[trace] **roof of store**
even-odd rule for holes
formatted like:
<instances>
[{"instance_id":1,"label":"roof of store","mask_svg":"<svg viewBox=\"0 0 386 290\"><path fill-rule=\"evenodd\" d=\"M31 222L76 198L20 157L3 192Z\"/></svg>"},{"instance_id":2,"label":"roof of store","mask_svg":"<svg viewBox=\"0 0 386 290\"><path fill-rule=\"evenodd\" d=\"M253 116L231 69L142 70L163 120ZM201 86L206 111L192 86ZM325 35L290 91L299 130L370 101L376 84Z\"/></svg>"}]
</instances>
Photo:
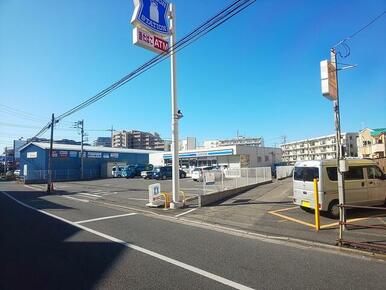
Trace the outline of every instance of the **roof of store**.
<instances>
[{"instance_id":1,"label":"roof of store","mask_svg":"<svg viewBox=\"0 0 386 290\"><path fill-rule=\"evenodd\" d=\"M83 150L85 151L96 152L100 152L127 153L145 153L147 154L152 153L159 152L161 151L151 150L132 149L124 148L103 147L99 146L83 146ZM54 142L53 146L53 150L61 150L78 151L82 150L80 145L59 144L55 144ZM50 147L50 143L36 142L32 142L27 144L20 148L20 150L22 150L31 145L34 145L43 149L49 149Z\"/></svg>"}]
</instances>

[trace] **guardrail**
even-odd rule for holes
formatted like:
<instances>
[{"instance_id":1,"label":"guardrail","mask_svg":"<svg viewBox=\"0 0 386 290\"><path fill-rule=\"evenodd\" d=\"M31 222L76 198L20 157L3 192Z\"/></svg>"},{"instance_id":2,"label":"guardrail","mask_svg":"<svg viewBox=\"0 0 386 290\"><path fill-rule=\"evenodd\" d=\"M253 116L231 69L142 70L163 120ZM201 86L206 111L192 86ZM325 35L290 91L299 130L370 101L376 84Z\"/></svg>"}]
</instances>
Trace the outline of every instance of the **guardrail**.
<instances>
[{"instance_id":1,"label":"guardrail","mask_svg":"<svg viewBox=\"0 0 386 290\"><path fill-rule=\"evenodd\" d=\"M358 229L363 229L378 230L385 231L386 235L386 224L366 224L354 222L351 220L350 222L346 221L339 221L339 232L338 245L343 246L352 246L369 250L373 250L380 251L386 254L386 244L385 239L378 241L358 241L348 240L344 238L344 233L346 229L348 231L353 228ZM339 205L339 207L346 209L352 209L375 210L380 211L385 213L369 216L368 218L382 217L386 217L386 207L361 206L355 205L349 205ZM362 221L366 218L360 218L356 221Z\"/></svg>"},{"instance_id":2,"label":"guardrail","mask_svg":"<svg viewBox=\"0 0 386 290\"><path fill-rule=\"evenodd\" d=\"M245 168L227 169L221 172L221 171L216 172L210 171L204 172L203 181L203 194L205 194L217 192L239 188L268 181L272 181L271 168L269 167L258 167L256 168Z\"/></svg>"}]
</instances>

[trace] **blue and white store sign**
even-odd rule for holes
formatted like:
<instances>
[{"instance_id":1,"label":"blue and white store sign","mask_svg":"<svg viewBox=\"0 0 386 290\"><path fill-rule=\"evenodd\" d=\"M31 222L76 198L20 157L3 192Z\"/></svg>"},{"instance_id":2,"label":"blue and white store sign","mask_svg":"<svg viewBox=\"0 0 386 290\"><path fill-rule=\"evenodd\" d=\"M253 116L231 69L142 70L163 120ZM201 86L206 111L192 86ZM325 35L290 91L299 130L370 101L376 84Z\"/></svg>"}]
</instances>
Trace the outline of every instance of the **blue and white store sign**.
<instances>
[{"instance_id":1,"label":"blue and white store sign","mask_svg":"<svg viewBox=\"0 0 386 290\"><path fill-rule=\"evenodd\" d=\"M156 34L164 36L169 36L170 32L168 25L167 16L169 3L163 0L133 0L135 7L131 22L135 27L141 27L150 31Z\"/></svg>"},{"instance_id":2,"label":"blue and white store sign","mask_svg":"<svg viewBox=\"0 0 386 290\"><path fill-rule=\"evenodd\" d=\"M179 158L194 158L199 157L218 156L233 155L233 149L224 149L226 150L215 151L197 152L185 153L181 153L179 154ZM164 154L164 159L172 159L172 155L170 154Z\"/></svg>"}]
</instances>

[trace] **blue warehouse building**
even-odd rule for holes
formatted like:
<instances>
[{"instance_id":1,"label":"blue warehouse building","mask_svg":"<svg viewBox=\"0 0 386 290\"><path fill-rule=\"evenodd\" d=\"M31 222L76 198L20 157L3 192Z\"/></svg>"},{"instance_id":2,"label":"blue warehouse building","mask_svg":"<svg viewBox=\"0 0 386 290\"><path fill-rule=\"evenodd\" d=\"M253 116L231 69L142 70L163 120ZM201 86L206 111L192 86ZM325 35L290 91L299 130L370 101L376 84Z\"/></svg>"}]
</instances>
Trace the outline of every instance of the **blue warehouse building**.
<instances>
[{"instance_id":1,"label":"blue warehouse building","mask_svg":"<svg viewBox=\"0 0 386 290\"><path fill-rule=\"evenodd\" d=\"M133 164L149 164L149 154L155 151L119 148L83 146L83 179L105 178L111 177L111 171L113 167L117 165L121 166ZM46 181L48 175L49 143L43 143L33 142L25 145L20 149L20 162L21 176L24 176L25 183L37 183ZM75 145L53 144L53 148L51 166L53 181L80 180L81 176L81 146Z\"/></svg>"}]
</instances>

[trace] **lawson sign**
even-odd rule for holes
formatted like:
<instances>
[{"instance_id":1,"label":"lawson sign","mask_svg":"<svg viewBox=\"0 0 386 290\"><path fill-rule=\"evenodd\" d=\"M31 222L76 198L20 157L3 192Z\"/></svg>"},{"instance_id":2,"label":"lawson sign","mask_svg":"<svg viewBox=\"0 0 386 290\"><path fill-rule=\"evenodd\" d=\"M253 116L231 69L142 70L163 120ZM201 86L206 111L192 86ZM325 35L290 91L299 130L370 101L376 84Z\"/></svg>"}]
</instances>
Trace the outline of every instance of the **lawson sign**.
<instances>
[{"instance_id":1,"label":"lawson sign","mask_svg":"<svg viewBox=\"0 0 386 290\"><path fill-rule=\"evenodd\" d=\"M167 15L169 3L163 0L133 0L135 8L131 21L132 24L137 27L141 27L150 31L151 32L164 36L169 36L170 32L167 22Z\"/></svg>"},{"instance_id":2,"label":"lawson sign","mask_svg":"<svg viewBox=\"0 0 386 290\"><path fill-rule=\"evenodd\" d=\"M199 152L183 153L181 153L179 154L179 158L190 158L201 157L212 156L216 156L233 155L233 149L227 149L223 150L215 151ZM172 155L170 154L166 154L163 156L165 161L167 159L172 159Z\"/></svg>"}]
</instances>

